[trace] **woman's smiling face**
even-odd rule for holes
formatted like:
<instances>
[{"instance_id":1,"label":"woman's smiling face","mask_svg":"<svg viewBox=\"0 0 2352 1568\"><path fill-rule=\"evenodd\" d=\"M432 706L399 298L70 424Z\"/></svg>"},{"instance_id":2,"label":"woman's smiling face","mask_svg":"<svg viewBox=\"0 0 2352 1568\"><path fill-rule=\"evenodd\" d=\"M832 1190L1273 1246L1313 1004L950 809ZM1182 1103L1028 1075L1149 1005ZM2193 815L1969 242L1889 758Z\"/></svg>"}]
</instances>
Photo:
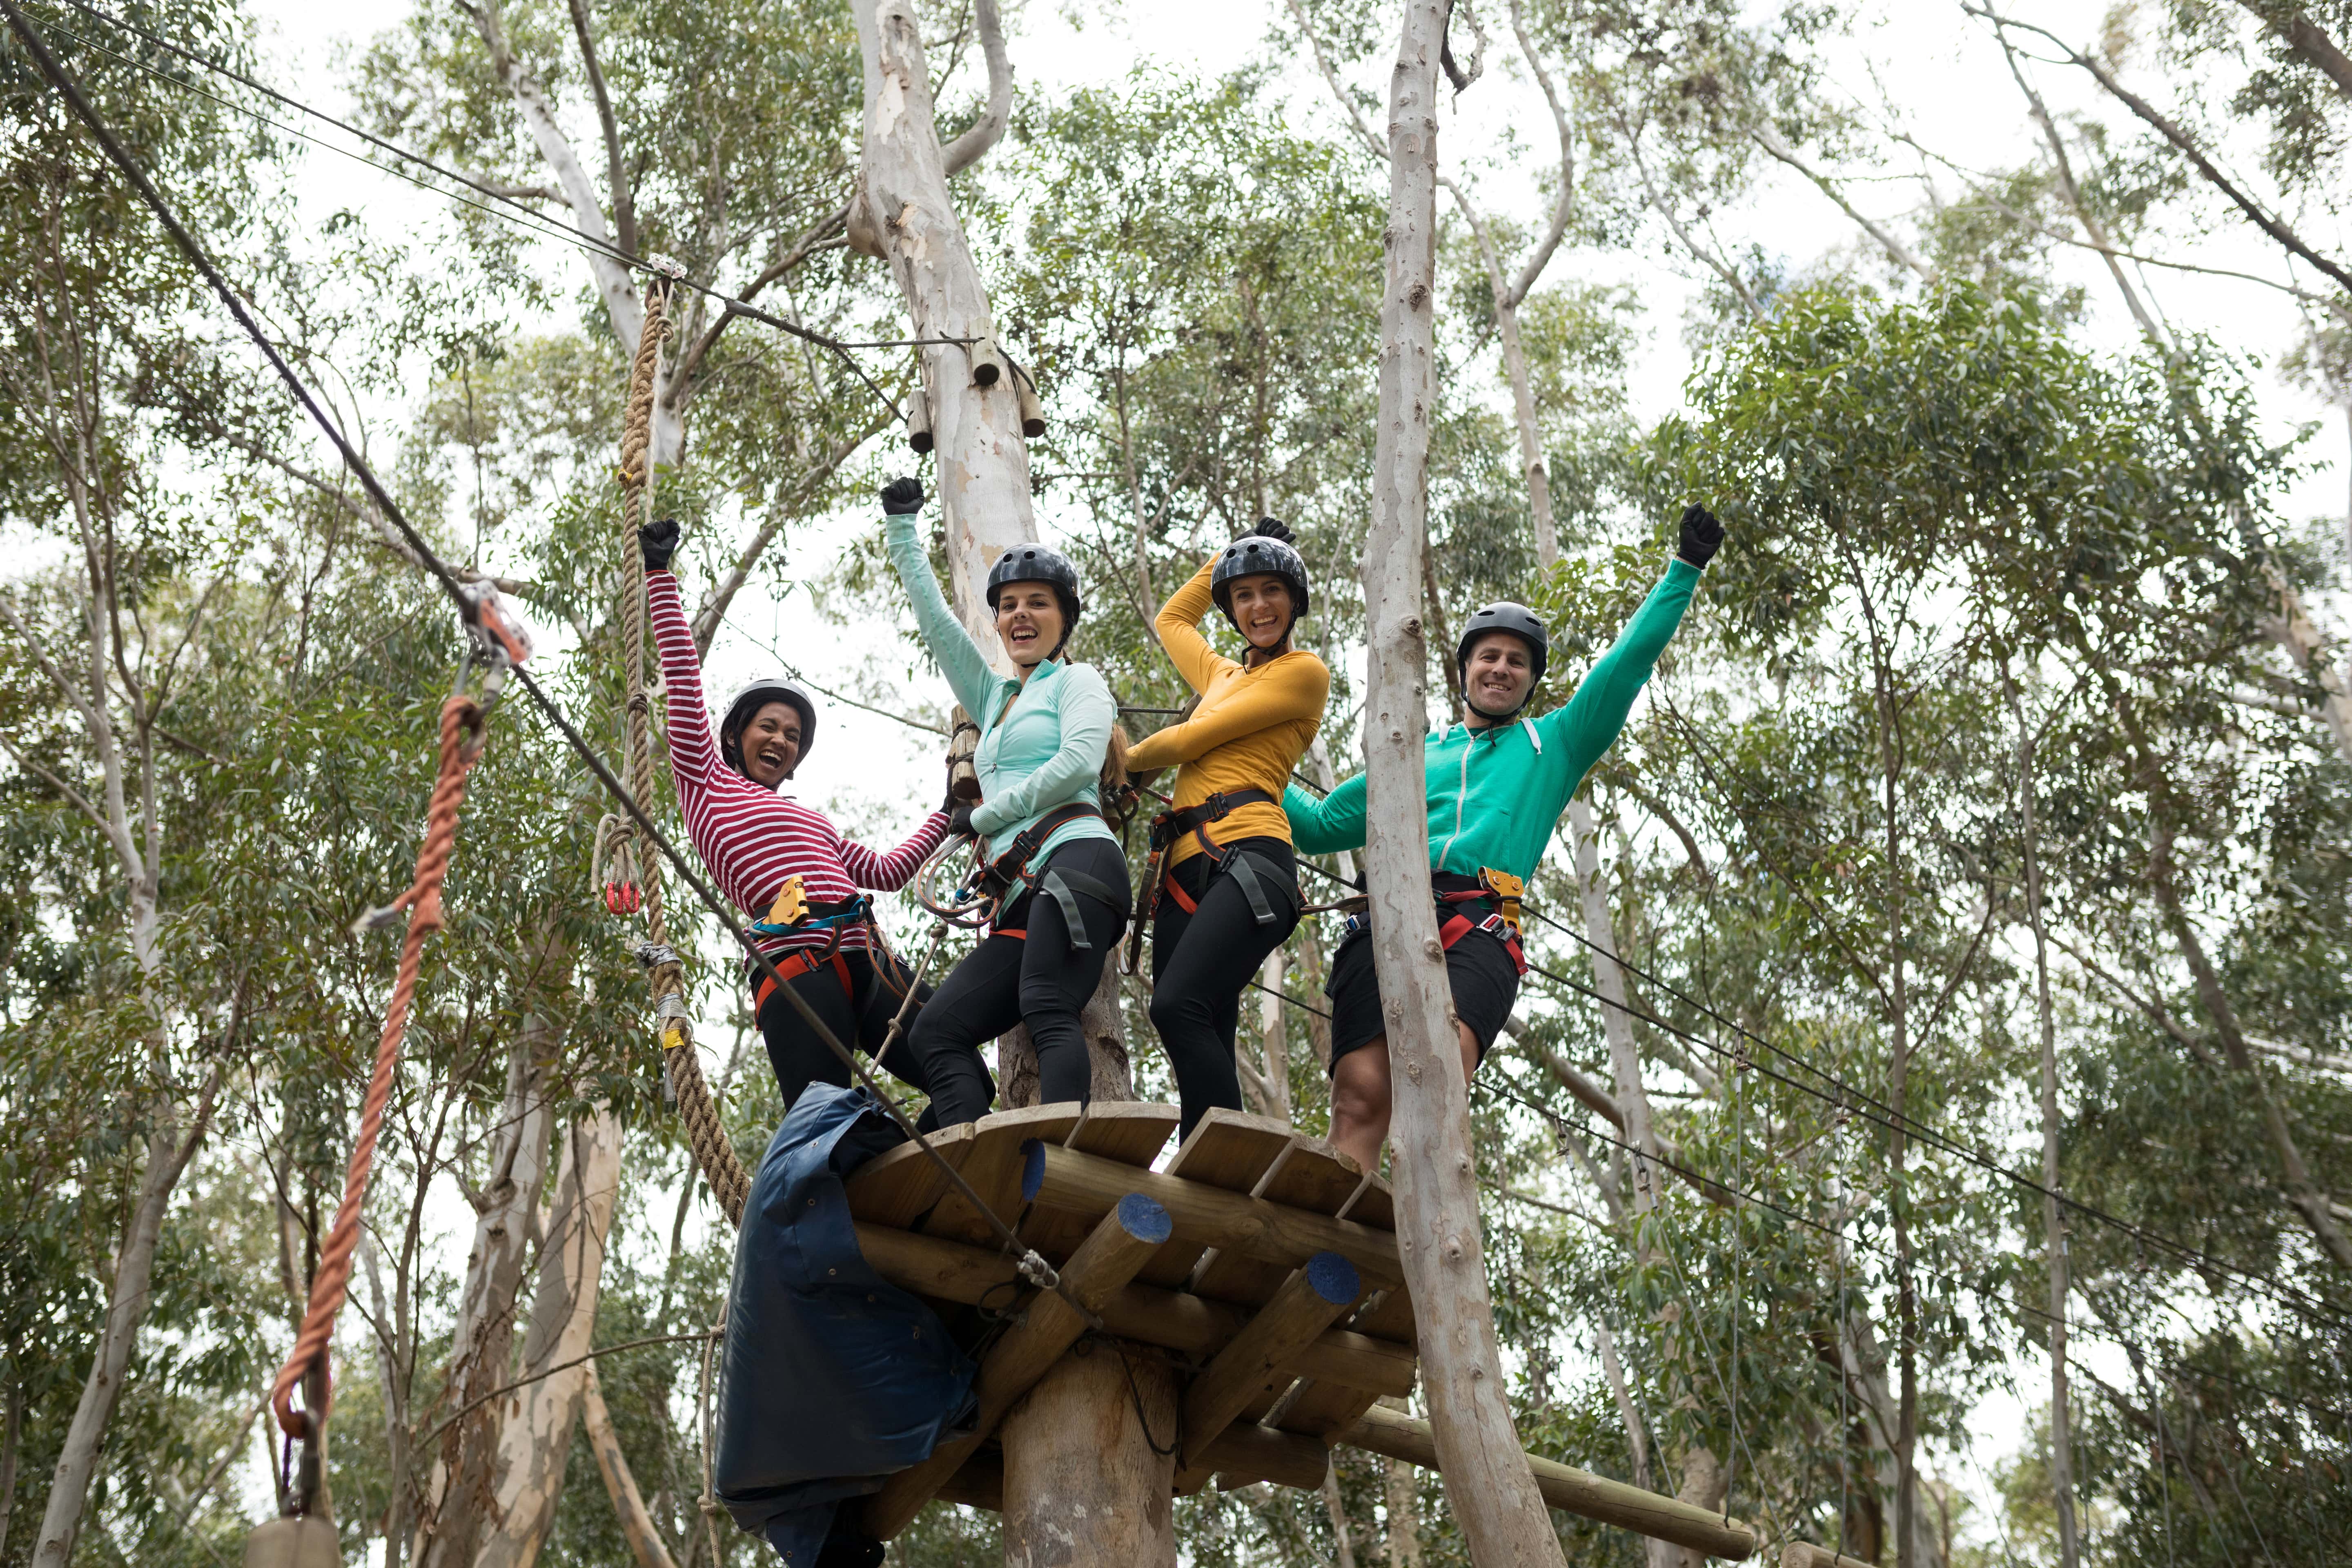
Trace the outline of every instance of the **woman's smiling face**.
<instances>
[{"instance_id":1,"label":"woman's smiling face","mask_svg":"<svg viewBox=\"0 0 2352 1568\"><path fill-rule=\"evenodd\" d=\"M1024 581L1004 584L998 592L995 612L996 629L1008 655L1018 667L1030 668L1039 664L1061 644L1066 627L1061 601L1053 586L1044 582Z\"/></svg>"},{"instance_id":2,"label":"woman's smiling face","mask_svg":"<svg viewBox=\"0 0 2352 1568\"><path fill-rule=\"evenodd\" d=\"M738 741L744 773L761 785L772 789L791 776L801 752L804 721L797 705L780 700L764 704L745 725Z\"/></svg>"}]
</instances>

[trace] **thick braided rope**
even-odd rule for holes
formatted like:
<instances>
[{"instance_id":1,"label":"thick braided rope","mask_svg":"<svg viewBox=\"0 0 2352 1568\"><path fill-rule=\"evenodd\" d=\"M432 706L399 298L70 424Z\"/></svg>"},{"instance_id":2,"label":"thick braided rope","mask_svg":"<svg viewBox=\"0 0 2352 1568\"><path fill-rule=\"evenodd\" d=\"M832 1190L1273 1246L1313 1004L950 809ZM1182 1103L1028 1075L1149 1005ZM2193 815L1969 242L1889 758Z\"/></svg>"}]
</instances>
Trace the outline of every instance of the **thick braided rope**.
<instances>
[{"instance_id":1,"label":"thick braided rope","mask_svg":"<svg viewBox=\"0 0 2352 1568\"><path fill-rule=\"evenodd\" d=\"M659 354L667 331L667 289L656 279L646 289L644 325L632 370L618 473L622 492L620 524L624 600L625 763L630 791L640 803L655 799L650 736L650 700L645 679L647 622L643 557L637 531L645 519L651 479L648 454ZM751 1182L732 1146L693 1048L690 1026L683 1012L683 973L676 958L664 957L655 964L649 978L663 1058L691 1148L729 1221L739 1223ZM637 853L635 825L625 825L614 835L643 888L649 941L657 949L667 949L666 914L655 856Z\"/></svg>"},{"instance_id":2,"label":"thick braided rope","mask_svg":"<svg viewBox=\"0 0 2352 1568\"><path fill-rule=\"evenodd\" d=\"M632 367L617 477L621 488L620 534L623 565L623 627L625 648L625 732L629 789L639 801L652 801L654 784L649 732L650 699L644 680L647 619L639 528L645 521L651 477L648 452L659 357L666 332L667 289L656 279L646 289L643 329ZM656 858L636 852L635 826L624 824L618 836L625 842L627 868L639 881L644 893L650 941L666 943L666 923Z\"/></svg>"},{"instance_id":3,"label":"thick braided rope","mask_svg":"<svg viewBox=\"0 0 2352 1568\"><path fill-rule=\"evenodd\" d=\"M383 913L406 907L411 912L400 962L362 1108L358 1135L348 1166L346 1186L319 1258L304 1318L292 1350L277 1377L271 1398L279 1426L291 1438L312 1437L324 1425L331 1395L331 1341L340 1309L344 1305L372 1167L418 981L424 942L444 924L441 892L452 855L468 773L480 753L485 713L475 698L453 695L441 710L439 768L412 885ZM299 1412L293 1405L294 1392L314 1370L320 1373L317 1407Z\"/></svg>"}]
</instances>

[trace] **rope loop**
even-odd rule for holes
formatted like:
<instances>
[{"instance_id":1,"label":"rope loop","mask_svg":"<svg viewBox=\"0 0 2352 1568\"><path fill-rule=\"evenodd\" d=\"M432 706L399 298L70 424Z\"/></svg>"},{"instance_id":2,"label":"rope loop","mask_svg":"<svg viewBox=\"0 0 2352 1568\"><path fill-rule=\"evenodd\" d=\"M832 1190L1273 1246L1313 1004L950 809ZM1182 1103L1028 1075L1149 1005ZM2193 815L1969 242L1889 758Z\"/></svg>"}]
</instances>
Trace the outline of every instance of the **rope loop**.
<instances>
[{"instance_id":1,"label":"rope loop","mask_svg":"<svg viewBox=\"0 0 2352 1568\"><path fill-rule=\"evenodd\" d=\"M445 924L441 893L453 854L468 774L481 753L487 708L473 696L457 693L445 701L440 715L438 771L412 883L395 900L361 921L361 926L384 924L402 908L409 911L405 939L362 1106L359 1131L347 1169L346 1184L313 1273L309 1301L296 1341L273 1385L270 1401L282 1433L312 1447L322 1432L331 1402L331 1342L338 1315L345 1301L374 1158L418 983L424 942ZM294 1405L296 1388L306 1387L306 1409Z\"/></svg>"}]
</instances>

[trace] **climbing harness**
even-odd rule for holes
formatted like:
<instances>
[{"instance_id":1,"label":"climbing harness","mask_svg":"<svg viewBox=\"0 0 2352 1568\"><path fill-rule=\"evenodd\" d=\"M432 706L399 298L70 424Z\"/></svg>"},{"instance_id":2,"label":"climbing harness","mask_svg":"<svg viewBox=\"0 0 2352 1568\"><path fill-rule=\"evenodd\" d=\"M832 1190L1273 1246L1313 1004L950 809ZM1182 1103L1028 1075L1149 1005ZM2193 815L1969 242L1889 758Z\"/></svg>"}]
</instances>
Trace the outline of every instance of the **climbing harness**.
<instances>
[{"instance_id":1,"label":"climbing harness","mask_svg":"<svg viewBox=\"0 0 2352 1568\"><path fill-rule=\"evenodd\" d=\"M1521 978L1530 971L1521 941L1525 879L1493 868L1483 868L1475 879L1454 873L1433 872L1431 879L1442 947L1449 952L1473 931L1482 931L1502 942ZM1348 914L1339 947L1343 947L1372 929L1368 907ZM1491 905L1490 912L1476 916L1468 906Z\"/></svg>"},{"instance_id":2,"label":"climbing harness","mask_svg":"<svg viewBox=\"0 0 2352 1568\"><path fill-rule=\"evenodd\" d=\"M1024 907L1024 924L1008 927L992 914L991 934L1027 940L1025 916L1038 893L1053 898L1063 910L1069 945L1073 951L1091 951L1076 899L1083 894L1117 911L1123 925L1132 914L1129 902L1120 892L1083 873L1050 866L1040 875L1030 865L1048 838L1064 825L1085 819L1105 820L1102 810L1089 802L1072 802L1046 814L1018 836L1005 852L979 870L980 888L999 912L1028 895L1032 903Z\"/></svg>"},{"instance_id":3,"label":"climbing harness","mask_svg":"<svg viewBox=\"0 0 2352 1568\"><path fill-rule=\"evenodd\" d=\"M1196 911L1199 903L1174 879L1175 868L1165 865L1166 851L1188 833L1194 837L1210 866L1202 889L1218 876L1230 872L1246 894L1255 925L1273 925L1279 918L1265 883L1267 876L1278 874L1264 858L1214 841L1206 829L1242 806L1257 804L1279 805L1279 797L1259 788L1214 793L1201 804L1178 810L1171 805L1150 820L1149 837L1150 853L1139 900L1119 968L1124 975L1137 973L1145 929L1152 922L1163 893L1186 915Z\"/></svg>"}]
</instances>

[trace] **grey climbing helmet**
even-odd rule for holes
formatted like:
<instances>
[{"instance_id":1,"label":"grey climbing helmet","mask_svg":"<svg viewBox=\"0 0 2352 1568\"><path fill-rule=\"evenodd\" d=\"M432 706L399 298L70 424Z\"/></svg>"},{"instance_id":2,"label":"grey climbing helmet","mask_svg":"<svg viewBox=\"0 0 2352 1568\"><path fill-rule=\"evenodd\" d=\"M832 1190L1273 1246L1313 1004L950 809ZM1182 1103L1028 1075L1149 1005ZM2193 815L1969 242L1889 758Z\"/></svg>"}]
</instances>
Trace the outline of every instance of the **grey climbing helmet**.
<instances>
[{"instance_id":1,"label":"grey climbing helmet","mask_svg":"<svg viewBox=\"0 0 2352 1568\"><path fill-rule=\"evenodd\" d=\"M816 707L808 694L794 682L777 677L762 677L742 686L730 699L719 726L719 742L723 763L740 773L745 773L740 743L742 731L761 709L772 702L786 702L799 710L803 724L794 770L812 750L817 721Z\"/></svg>"},{"instance_id":2,"label":"grey climbing helmet","mask_svg":"<svg viewBox=\"0 0 2352 1568\"><path fill-rule=\"evenodd\" d=\"M1510 602L1496 602L1480 608L1468 620L1456 647L1456 678L1466 681L1466 665L1475 643L1488 633L1506 632L1519 637L1528 645L1531 672L1528 690L1530 697L1543 678L1549 657L1549 635L1543 620L1525 605Z\"/></svg>"},{"instance_id":3,"label":"grey climbing helmet","mask_svg":"<svg viewBox=\"0 0 2352 1568\"><path fill-rule=\"evenodd\" d=\"M1083 608L1077 575L1072 563L1059 552L1043 544L1022 544L1003 552L991 568L985 581L984 600L992 612L996 607L1002 590L1009 584L1025 582L1042 582L1054 589L1066 618L1062 639L1049 658L1057 656L1080 619Z\"/></svg>"},{"instance_id":4,"label":"grey climbing helmet","mask_svg":"<svg viewBox=\"0 0 2352 1568\"><path fill-rule=\"evenodd\" d=\"M1242 578L1255 575L1276 575L1286 582L1293 601L1292 625L1310 612L1311 593L1304 557L1291 545L1274 538L1252 533L1234 541L1221 552L1213 569L1211 586L1213 600L1238 632L1231 606L1234 584Z\"/></svg>"}]
</instances>

